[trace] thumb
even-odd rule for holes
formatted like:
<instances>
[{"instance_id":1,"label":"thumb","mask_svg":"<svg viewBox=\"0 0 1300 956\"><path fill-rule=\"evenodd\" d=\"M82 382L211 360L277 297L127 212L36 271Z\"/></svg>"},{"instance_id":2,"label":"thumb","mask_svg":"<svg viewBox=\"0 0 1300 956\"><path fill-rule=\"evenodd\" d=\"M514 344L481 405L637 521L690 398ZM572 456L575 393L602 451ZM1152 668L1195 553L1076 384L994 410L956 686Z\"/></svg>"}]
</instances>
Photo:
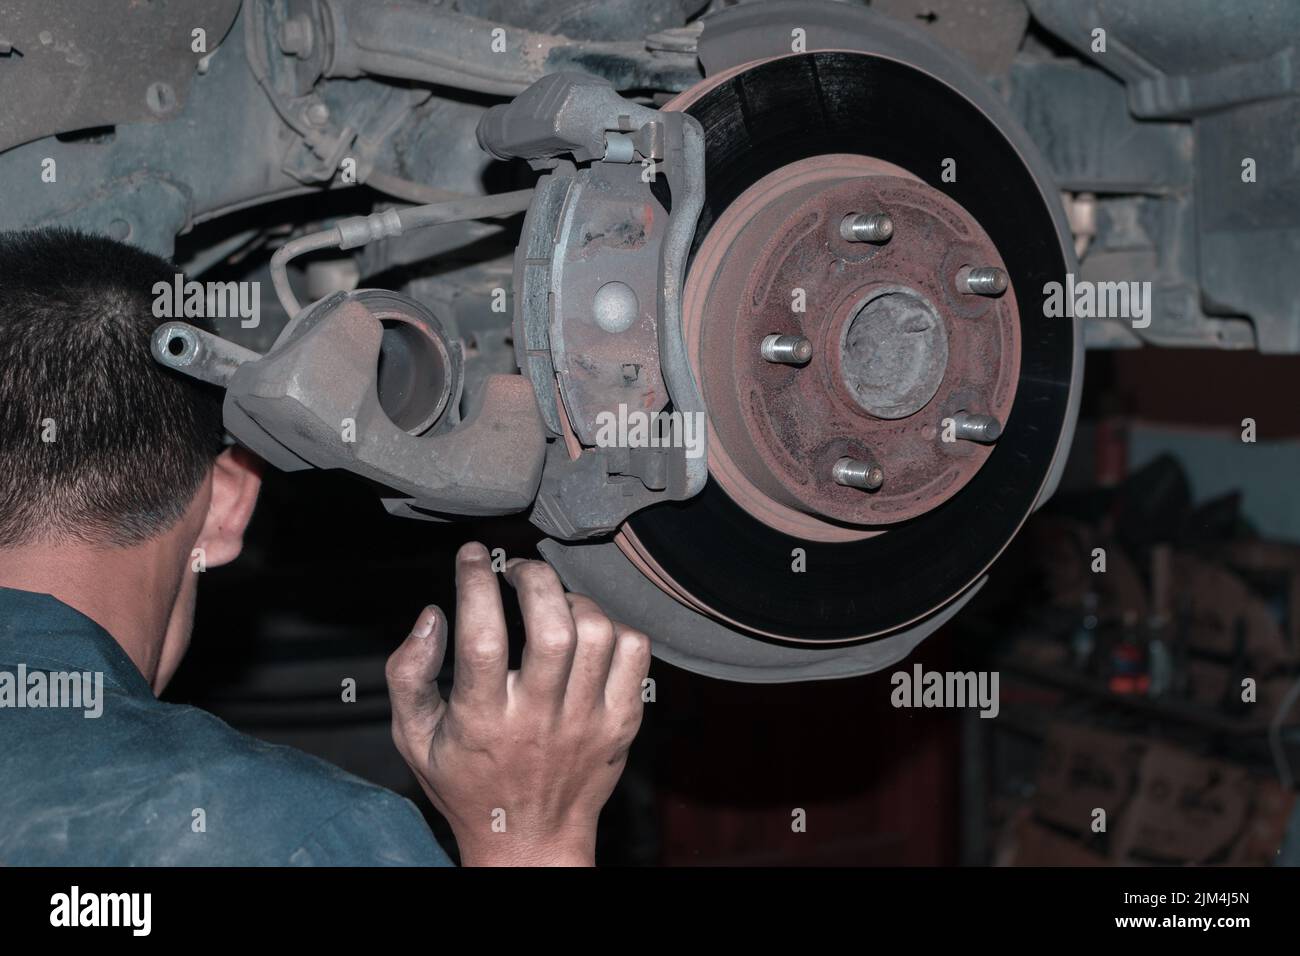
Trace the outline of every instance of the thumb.
<instances>
[{"instance_id":1,"label":"thumb","mask_svg":"<svg viewBox=\"0 0 1300 956\"><path fill-rule=\"evenodd\" d=\"M426 754L444 705L435 682L442 666L447 644L447 626L444 614L438 607L430 605L422 611L409 635L388 660L385 671L393 715L393 733L395 742L409 762L412 756Z\"/></svg>"}]
</instances>

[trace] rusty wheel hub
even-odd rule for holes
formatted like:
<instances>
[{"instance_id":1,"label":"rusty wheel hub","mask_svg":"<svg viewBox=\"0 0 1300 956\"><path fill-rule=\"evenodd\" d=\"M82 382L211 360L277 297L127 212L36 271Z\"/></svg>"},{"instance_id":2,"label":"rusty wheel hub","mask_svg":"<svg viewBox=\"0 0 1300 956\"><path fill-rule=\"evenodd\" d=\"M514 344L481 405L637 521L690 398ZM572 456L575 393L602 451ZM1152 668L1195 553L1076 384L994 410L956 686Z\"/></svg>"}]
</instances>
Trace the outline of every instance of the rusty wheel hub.
<instances>
[{"instance_id":1,"label":"rusty wheel hub","mask_svg":"<svg viewBox=\"0 0 1300 956\"><path fill-rule=\"evenodd\" d=\"M1018 320L1013 292L1004 285L991 296L972 291L971 269L1006 270L990 238L958 204L900 168L868 157L841 154L793 163L756 182L725 212L699 249L686 291L684 332L710 409L713 476L744 509L782 531L819 540L841 540L927 512L950 498L972 478L992 451L987 439L1011 412L1019 368ZM988 424L989 434L973 432L970 421Z\"/></svg>"}]
</instances>

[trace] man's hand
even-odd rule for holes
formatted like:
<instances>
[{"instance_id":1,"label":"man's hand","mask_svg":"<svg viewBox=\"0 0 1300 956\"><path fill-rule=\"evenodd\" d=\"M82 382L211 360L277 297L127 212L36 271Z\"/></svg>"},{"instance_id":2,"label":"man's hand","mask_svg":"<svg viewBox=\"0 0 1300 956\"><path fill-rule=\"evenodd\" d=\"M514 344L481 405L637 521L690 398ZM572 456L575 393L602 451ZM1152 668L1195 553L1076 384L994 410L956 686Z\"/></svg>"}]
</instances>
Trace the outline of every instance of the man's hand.
<instances>
[{"instance_id":1,"label":"man's hand","mask_svg":"<svg viewBox=\"0 0 1300 956\"><path fill-rule=\"evenodd\" d=\"M503 575L516 590L525 625L525 644L520 671L508 671L508 644L500 590L485 547L471 542L458 552L454 688L445 702L434 683L446 650L447 623L439 608L425 608L411 634L387 662L387 678L392 702L394 742L433 803L451 824L465 865L593 865L597 817L621 774L642 716L641 686L649 668L650 646L647 636L611 621L590 598L566 593L556 573L544 562L513 559Z\"/></svg>"}]
</instances>

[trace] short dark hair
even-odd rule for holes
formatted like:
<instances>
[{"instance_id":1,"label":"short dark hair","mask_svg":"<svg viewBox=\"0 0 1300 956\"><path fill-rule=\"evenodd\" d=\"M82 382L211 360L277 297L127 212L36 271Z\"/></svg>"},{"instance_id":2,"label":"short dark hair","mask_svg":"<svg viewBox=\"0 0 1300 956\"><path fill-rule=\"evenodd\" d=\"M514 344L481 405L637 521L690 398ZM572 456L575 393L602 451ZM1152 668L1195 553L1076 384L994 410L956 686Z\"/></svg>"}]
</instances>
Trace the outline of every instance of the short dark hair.
<instances>
[{"instance_id":1,"label":"short dark hair","mask_svg":"<svg viewBox=\"0 0 1300 956\"><path fill-rule=\"evenodd\" d=\"M154 284L171 283L179 270L165 259L112 239L57 227L0 234L0 547L71 538L92 544L124 546L141 543L173 526L185 512L222 446L220 391L157 365L150 352L151 331L163 321L153 316Z\"/></svg>"}]
</instances>

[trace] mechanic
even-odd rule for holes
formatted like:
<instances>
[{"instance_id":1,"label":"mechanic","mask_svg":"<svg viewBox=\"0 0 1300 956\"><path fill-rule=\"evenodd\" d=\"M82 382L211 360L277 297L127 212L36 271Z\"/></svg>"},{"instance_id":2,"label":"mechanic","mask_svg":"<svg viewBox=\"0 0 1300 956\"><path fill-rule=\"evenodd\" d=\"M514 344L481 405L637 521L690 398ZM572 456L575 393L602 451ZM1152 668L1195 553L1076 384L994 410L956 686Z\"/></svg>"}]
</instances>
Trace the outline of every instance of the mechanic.
<instances>
[{"instance_id":1,"label":"mechanic","mask_svg":"<svg viewBox=\"0 0 1300 956\"><path fill-rule=\"evenodd\" d=\"M377 865L450 863L411 802L306 754L246 737L205 711L157 700L188 649L201 564L213 568L236 559L260 488L258 461L244 449L223 447L219 391L160 368L150 355L152 288L178 271L162 259L120 242L59 229L0 234L0 672L40 677L40 696L16 685L0 702L0 865ZM486 548L473 542L456 555L455 686L444 701L435 682L449 637L441 610L427 607L387 664L395 743L430 799L451 825L465 865L593 864L596 820L620 775L642 715L641 685L650 664L648 638L609 620L591 600L565 593L556 573L544 562L512 560L502 576L515 588L527 630L521 668L509 672L501 593ZM82 677L92 678L81 701L57 699Z\"/></svg>"}]
</instances>

